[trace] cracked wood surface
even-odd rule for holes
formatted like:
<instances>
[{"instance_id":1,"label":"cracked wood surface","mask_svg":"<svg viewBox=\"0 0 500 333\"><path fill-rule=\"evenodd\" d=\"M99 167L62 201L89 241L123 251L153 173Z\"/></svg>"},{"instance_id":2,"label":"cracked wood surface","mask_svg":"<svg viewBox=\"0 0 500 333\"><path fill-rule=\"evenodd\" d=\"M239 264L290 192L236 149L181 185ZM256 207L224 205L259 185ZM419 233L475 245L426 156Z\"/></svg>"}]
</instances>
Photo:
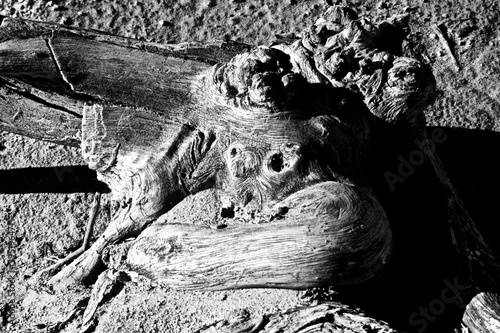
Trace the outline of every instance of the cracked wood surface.
<instances>
[{"instance_id":1,"label":"cracked wood surface","mask_svg":"<svg viewBox=\"0 0 500 333\"><path fill-rule=\"evenodd\" d=\"M301 289L332 284L337 286L359 284L378 275L389 261L392 244L390 230L378 221L385 219L384 211L370 191L334 182L325 182L297 192L275 205L268 214L276 218L271 222L263 222L258 224L238 223L211 228L188 224L189 220L180 219L175 208L153 225L143 232L128 253L127 268L176 288L193 289L220 289L257 287L294 288ZM200 212L193 212L191 216L196 217ZM367 266L372 270L366 274ZM190 209L182 204L183 209Z\"/></svg>"},{"instance_id":2,"label":"cracked wood surface","mask_svg":"<svg viewBox=\"0 0 500 333\"><path fill-rule=\"evenodd\" d=\"M397 331L389 327L387 323L373 319L367 316L359 310L350 308L340 303L328 302L323 304L308 306L298 306L285 312L252 317L244 312L238 317L216 323L210 327L200 329L195 333L242 333L246 332L257 333L269 333L273 332L294 333L314 333L342 332L365 333L371 332L384 333L396 333Z\"/></svg>"},{"instance_id":3,"label":"cracked wood surface","mask_svg":"<svg viewBox=\"0 0 500 333\"><path fill-rule=\"evenodd\" d=\"M2 64L2 94L4 101L2 105L2 128L15 133L62 144L78 146L81 139L79 135L83 106L98 101L108 105L127 105L133 107L144 108L158 116L169 110L182 106L188 95L190 81L188 77L208 68L210 64L228 60L238 52L246 50L249 46L235 42L189 43L166 45L144 42L90 30L77 29L50 23L19 20L2 17L2 27L0 33ZM45 112L39 112L38 108L45 108ZM122 84L115 84L118 79Z\"/></svg>"},{"instance_id":4,"label":"cracked wood surface","mask_svg":"<svg viewBox=\"0 0 500 333\"><path fill-rule=\"evenodd\" d=\"M110 226L87 252L51 279L52 284L61 287L77 281L86 281L95 276L100 254L107 245L140 233L151 222L186 196L212 185L223 190L225 204L258 211L282 200L293 193L318 183L332 181L363 187L365 183L361 166L367 154L368 137L364 134L372 121L370 114L346 88L337 88L333 94L326 81L317 82L318 74L310 71L300 74L305 62L300 58L294 60L295 49L282 50L262 47L236 57L226 64L210 66L196 54L196 61L184 56L174 56L148 52L146 47L130 48L131 41L117 38L111 43L97 34L29 22L3 22L21 53L31 55L30 45L48 48L51 55L44 66L51 68L54 75L44 75L50 83L34 81L34 85L56 90L65 95L84 101L81 137L83 156L109 186L124 208L113 220ZM370 251L351 251L348 247L326 250L340 253L337 258L342 259L343 248L348 259L357 255L389 257L390 246L369 247L380 238L391 244L390 229L384 214L375 214L374 224L380 224L379 233L363 238L360 247ZM383 266L378 261L357 259L351 261L358 275L342 281L353 283L366 280L379 273ZM18 69L15 60L30 65L31 59L18 58L5 64L5 76L20 81L33 80L31 72ZM371 211L360 220L354 218L350 223L363 225L364 220L369 224ZM247 90L245 81L238 82L246 76L255 82ZM356 153L343 154L352 147L356 147ZM330 236L334 245L336 236L334 232ZM346 215L358 216L355 210ZM322 281L331 280L326 273ZM318 155L321 150L330 154ZM233 89L244 89L239 94Z\"/></svg>"},{"instance_id":5,"label":"cracked wood surface","mask_svg":"<svg viewBox=\"0 0 500 333\"><path fill-rule=\"evenodd\" d=\"M326 204L327 209L312 210L311 215L324 223L341 222L341 214L331 214L331 209L352 200L372 207L364 214L347 204L344 212L350 225L338 233L322 230L316 234L309 229L300 233L312 244L312 252L281 252L283 247L272 248L265 258L276 271L269 271L262 260L252 271L244 269L246 243L266 243L267 232L285 236L294 226L304 227L311 221L289 210L283 220L233 229L234 225L220 230L168 223L147 229L130 252L130 264L139 271L176 285L168 271L188 258L191 263L202 257L207 266L227 260L228 278L215 272L220 284L234 287L246 277L246 286L273 284L273 272L284 273L285 279L279 278L277 285L304 288L320 281L340 284L357 283L375 278L386 263L375 258L389 258L391 231L382 207L367 188L371 184L367 165L374 162L371 155L375 146L380 149L379 134L393 126L406 133L402 137L421 138L424 125L421 110L431 101L435 86L432 77L417 61L399 56L393 57L390 46L375 50L383 25L374 30L347 8L333 7L302 39L289 45L262 46L249 52L246 46L236 44L162 46L49 24L3 19L0 51L2 52L2 128L38 138L71 145L82 144L83 156L109 185L122 208L108 228L87 252L51 280L56 287L87 281L97 274L101 254L106 247L129 236L135 236L185 197L211 186L222 191L221 201L227 212L243 209L251 215L330 183L348 193L350 185L364 195L346 200L336 198ZM468 281L473 285L460 295L466 304L479 290L495 290L499 266L468 217L431 148L426 151L449 194L452 223L449 225ZM467 309L464 320L472 330L482 331L486 322L491 322L498 306L494 297L475 297ZM300 263L304 257L312 259L306 263L304 279L289 273L286 265L273 264L273 254L280 260ZM244 254L231 269L233 253L223 253L223 245L218 244L226 233L237 239L231 247ZM214 276L200 283L190 275L202 266L196 265L177 280L205 288L214 285ZM339 245L360 239L361 259L354 256L351 247L328 248L325 235ZM485 280L473 268L479 257L489 267ZM183 234L175 240L198 252L182 252L169 239L176 233ZM354 262L356 274L342 280L345 263ZM344 268L324 271L320 270L326 257L333 267L337 264ZM319 200L313 196L304 196L314 204ZM235 280L233 270L245 272ZM386 240L375 252L372 245ZM395 18L393 26L401 25L401 20ZM472 257L467 254L471 247L475 249ZM478 320L483 315L491 321Z\"/></svg>"}]
</instances>

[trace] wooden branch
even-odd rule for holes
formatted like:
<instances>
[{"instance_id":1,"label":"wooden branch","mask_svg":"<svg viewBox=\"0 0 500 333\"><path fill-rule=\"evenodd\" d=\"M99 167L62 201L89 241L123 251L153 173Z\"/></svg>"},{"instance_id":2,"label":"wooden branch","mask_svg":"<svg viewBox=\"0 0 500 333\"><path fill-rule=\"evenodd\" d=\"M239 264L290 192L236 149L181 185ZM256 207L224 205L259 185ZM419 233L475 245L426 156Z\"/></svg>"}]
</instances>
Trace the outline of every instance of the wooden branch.
<instances>
[{"instance_id":1,"label":"wooden branch","mask_svg":"<svg viewBox=\"0 0 500 333\"><path fill-rule=\"evenodd\" d=\"M119 272L112 270L106 270L100 274L92 290L88 304L82 317L82 323L80 327L79 333L91 332L96 323L95 315L98 308L105 300L106 297L110 297L116 295L123 287L124 283L131 279L123 272Z\"/></svg>"},{"instance_id":2,"label":"wooden branch","mask_svg":"<svg viewBox=\"0 0 500 333\"><path fill-rule=\"evenodd\" d=\"M99 211L101 194L98 191L94 196L94 200L92 206L88 222L87 222L85 235L84 238L83 243L80 248L66 256L66 257L60 260L56 263L44 269L37 273L37 276L42 276L45 274L52 274L60 270L60 268L64 266L82 254L88 249L93 231L93 228Z\"/></svg>"},{"instance_id":3,"label":"wooden branch","mask_svg":"<svg viewBox=\"0 0 500 333\"><path fill-rule=\"evenodd\" d=\"M71 145L81 145L84 158L110 188L121 207L104 233L84 254L50 280L57 289L98 276L102 252L108 246L129 237L142 234L129 252L128 264L135 270L178 288L228 288L266 286L298 288L330 284L345 285L365 282L382 273L391 255L392 234L385 213L371 189L370 171L379 156L386 156L379 139L389 127L400 135L391 140L422 138L425 121L422 111L434 98L435 84L432 74L420 62L393 54L391 43L380 43L381 30L360 21L352 10L334 6L294 43L254 48L232 43L161 45L113 36L105 33L23 20L3 19L0 34L0 128L33 137ZM450 225L464 274L472 286L460 295L465 304L472 299L463 318L473 332L491 331L499 309L496 295L479 292L497 292L500 268L462 204L428 141L426 152L449 195ZM180 215L183 204L163 217L163 222L147 227L189 195L196 201L208 187L219 191L218 229L191 224L204 214L195 208L187 221L175 222L173 214ZM322 329L309 319L316 311L312 308L303 312L308 319L295 330ZM262 330L268 324L259 319L251 329ZM329 309L321 309L321 319L330 316Z\"/></svg>"},{"instance_id":4,"label":"wooden branch","mask_svg":"<svg viewBox=\"0 0 500 333\"><path fill-rule=\"evenodd\" d=\"M391 328L387 323L368 317L359 310L351 308L339 303L328 302L310 306L301 306L279 313L255 317L252 317L244 313L238 317L206 327L196 331L196 333L210 333L214 332L225 333L239 333L250 332L254 333L287 332L305 333L310 332L326 333L331 332L347 332L366 333L370 332L387 333L396 333L397 331Z\"/></svg>"},{"instance_id":5,"label":"wooden branch","mask_svg":"<svg viewBox=\"0 0 500 333\"><path fill-rule=\"evenodd\" d=\"M68 97L45 92L30 86L22 82L3 77L0 80L0 130L4 130L9 132L55 143L78 147L80 144L81 112L79 109L84 104Z\"/></svg>"},{"instance_id":6,"label":"wooden branch","mask_svg":"<svg viewBox=\"0 0 500 333\"><path fill-rule=\"evenodd\" d=\"M445 50L446 51L455 71L458 72L462 69L455 55L450 46L448 39L444 34L440 26L436 24L432 24L432 29L438 38L442 46Z\"/></svg>"},{"instance_id":7,"label":"wooden branch","mask_svg":"<svg viewBox=\"0 0 500 333\"><path fill-rule=\"evenodd\" d=\"M179 204L158 222L144 231L130 250L127 257L130 269L171 286L189 289L220 289L254 287L305 288L314 286L359 284L379 275L389 261L392 249L391 231L383 209L370 191L333 182L326 182L306 188L279 202L267 215L274 221L265 220L258 224L237 224L216 228L192 225L178 219L182 210L191 209L192 217L201 216L199 209L204 210L209 201L203 192L186 202Z\"/></svg>"},{"instance_id":8,"label":"wooden branch","mask_svg":"<svg viewBox=\"0 0 500 333\"><path fill-rule=\"evenodd\" d=\"M248 45L233 42L187 43L172 45L162 45L115 36L101 32L61 26L53 23L38 22L1 17L0 42L0 95L2 99L0 106L0 129L44 140L71 145L80 144L79 130L84 105L98 102L108 105L127 105L147 110L159 116L165 115L170 118L168 112L183 105L189 109L189 91L193 78L212 64L228 60L238 53L248 49ZM179 110L179 118L184 111Z\"/></svg>"}]
</instances>

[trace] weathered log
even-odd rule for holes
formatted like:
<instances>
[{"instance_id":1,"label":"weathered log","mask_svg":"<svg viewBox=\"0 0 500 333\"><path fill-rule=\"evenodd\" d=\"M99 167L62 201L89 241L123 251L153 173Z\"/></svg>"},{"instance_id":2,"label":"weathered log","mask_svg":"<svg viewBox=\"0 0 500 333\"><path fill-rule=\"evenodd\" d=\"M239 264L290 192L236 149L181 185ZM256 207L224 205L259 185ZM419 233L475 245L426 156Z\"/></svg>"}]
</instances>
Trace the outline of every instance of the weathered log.
<instances>
[{"instance_id":1,"label":"weathered log","mask_svg":"<svg viewBox=\"0 0 500 333\"><path fill-rule=\"evenodd\" d=\"M197 130L192 126L190 116L196 109L197 104L190 92L194 77L215 62L226 60L247 46L234 43L160 45L114 36L100 32L65 27L53 24L3 18L0 38L2 54L0 69L2 79L1 128L20 134L64 144L82 144L84 157L88 157L90 166L106 174L107 167L116 166L119 171L108 172L111 183L117 174L115 197L123 202L122 206L126 208L135 196L137 200L133 205L135 209L125 209L118 213L107 230L87 252L52 280L62 286L78 281L85 281L94 276L101 252L105 246L125 237L136 235L159 214L165 211L185 196L175 171L180 171L179 146L181 142L192 139L200 144ZM122 155L133 159L116 162L118 146ZM205 143L209 148L214 137L208 133ZM105 108L105 119L112 124L106 127L101 122ZM145 157L137 162L134 158L140 154ZM172 166L161 159L174 160ZM154 154L163 147L163 154ZM109 165L102 165L107 158ZM156 171L159 165L165 168ZM186 153L187 146L180 153ZM150 205L142 206L148 200ZM174 179L168 184L169 177Z\"/></svg>"},{"instance_id":2,"label":"weathered log","mask_svg":"<svg viewBox=\"0 0 500 333\"><path fill-rule=\"evenodd\" d=\"M180 204L142 233L129 252L127 263L132 270L173 287L188 289L218 289L256 287L299 288L329 285L350 285L365 282L380 274L390 259L392 240L389 227L380 221L387 221L383 209L369 190L332 182L324 182L297 192L272 207L269 212L262 212L268 219L262 218L259 224L246 223L228 224L215 220L212 228L202 225L193 225L179 217L178 210L192 209L192 217L203 216L196 209L204 209L209 203L203 192L196 195L204 198L190 201L185 204Z\"/></svg>"},{"instance_id":3,"label":"weathered log","mask_svg":"<svg viewBox=\"0 0 500 333\"><path fill-rule=\"evenodd\" d=\"M353 63L327 75L322 72L325 55L314 58L315 62L311 62L310 52L327 53L327 49L310 43L311 35L306 35L305 39L292 45L276 45L270 48L263 47L237 56L228 63L217 66L202 81L206 88L205 99L219 105L237 107L225 112L220 110L220 124L229 123L228 129L239 129L241 134L235 134L230 140L237 143L223 146L222 171L218 170L216 186L223 190L222 199L227 207L259 212L309 189L315 183L333 181L339 183L340 189L346 183L359 187L365 185L371 141L375 142L379 118L396 126L412 128L416 132L422 129L422 107L431 99L434 83L423 66L413 60L391 56L386 52L375 50L372 41L359 24L349 19L350 10L334 8L332 19L345 24L347 28L333 33L331 47L341 54L343 46L351 50L349 62L380 62L364 69ZM230 277L245 268L245 258L254 270L245 270L238 282L247 275L255 283L257 279L254 275L268 266L277 267L273 249L268 252L269 261L265 261L257 254L262 266L257 267L253 264L251 251L234 261L232 255L225 260L213 254L220 252L217 245L227 231L211 232L205 231L205 238L198 236L203 231L188 226L163 224L146 234L130 252L130 263L133 268L175 286L224 287L224 279L214 280L212 269L223 262L227 268L227 284L235 286ZM336 285L364 282L378 274L380 262L374 262L371 267L363 265L368 275L343 279L328 269L323 273ZM235 250L247 248L245 244L267 239L258 228L249 227L247 232L230 234L237 240L232 246ZM302 283L292 280L286 283L268 273L259 281L262 285L317 286L312 279L306 277ZM178 273L182 261L196 262L191 271L210 277L203 284L195 280L186 272ZM347 89L347 85L358 85L367 91L364 95L371 106L372 113ZM293 223L308 224L304 216L296 217L292 212L290 221L280 222L282 236L286 236L285 230L292 230ZM377 242L381 234L390 237L382 218L377 218L379 226L366 243ZM314 255L318 262L309 262L308 270L314 275L318 267L324 265L319 255ZM340 218L327 215L317 222L342 223ZM187 252L175 248L205 249L207 244L213 244L213 249ZM328 232L333 245L343 236ZM348 248L335 253L338 260L349 253ZM386 258L388 253L366 246L370 250ZM259 227L276 235L272 224ZM310 242L320 251L325 247L311 238ZM251 136L260 135L258 140L244 135L248 128L252 128ZM276 255L281 258L288 258L286 247ZM376 101L377 94L382 94L389 102ZM305 251L294 260L298 262L304 257L311 258ZM163 235L185 234L185 237L175 236L175 241ZM286 244L288 236L274 241L277 247L281 241ZM368 223L371 218L367 213L361 221ZM355 216L355 210L349 209L345 214ZM241 266L229 267L231 262L238 262ZM321 213L310 211L317 220ZM219 139L223 134L216 130L216 135ZM315 275L316 281L327 281ZM340 76L344 81L332 81ZM331 200L332 207L340 203ZM152 258L151 254L157 255L158 261ZM328 259L335 266L335 259ZM324 156L316 155L321 150ZM292 276L284 269L286 276ZM282 144L273 149L276 143ZM350 262L363 262L359 259Z\"/></svg>"},{"instance_id":4,"label":"weathered log","mask_svg":"<svg viewBox=\"0 0 500 333\"><path fill-rule=\"evenodd\" d=\"M12 27L4 20L10 39L5 45L15 44L17 49L2 66L2 74L12 80L26 81L32 79L31 67L21 70L19 65L32 62L24 55L35 46L49 48L58 73L47 75L48 83L34 82L35 86L85 100L81 134L83 155L124 206L104 233L86 253L52 279L54 285L63 286L74 281L84 281L95 275L94 268L104 247L126 237L137 235L148 224L189 194L210 186L223 189L227 204L257 211L282 200L293 193L320 182L331 181L364 186L362 160L367 158L368 130L371 121L370 114L353 94L344 88L332 89L314 68L302 73L306 59L294 58L296 53L293 49L282 50L262 47L236 57L228 63L209 67L206 61L194 61L184 54L149 54L146 47L135 49L133 41L105 36L99 37L97 33L57 27L38 23L14 23ZM380 234L370 235L375 241L383 237L390 243L389 227L383 215L378 214ZM379 261L374 261L366 272L379 272ZM386 259L391 247L386 245L378 255ZM353 283L366 280L366 273L360 272L360 277L351 279Z\"/></svg>"},{"instance_id":5,"label":"weathered log","mask_svg":"<svg viewBox=\"0 0 500 333\"><path fill-rule=\"evenodd\" d=\"M54 286L61 287L96 276L101 253L109 245L139 233L183 199L213 186L220 194L220 224L232 215L242 214L241 223L230 222L222 229L190 225L192 221L173 222L172 213L142 233L128 254L130 267L174 286L197 288L216 288L266 286L296 288L333 284L341 285L365 282L381 273L391 253L391 230L384 212L371 190L370 169L382 150L380 137L403 133L401 137L425 139L423 109L432 101L435 85L432 74L418 61L400 56L397 47L383 39L386 27L404 26L404 16L375 27L347 8L333 7L295 43L254 48L230 43L169 45L165 46L112 36L103 33L36 22L4 19L0 31L0 113L0 128L41 139L72 145L80 143L84 157L110 187L122 207L102 236L85 253L51 280ZM472 286L460 295L465 305L473 298L463 319L472 331L493 331L484 323L493 322L499 307L494 295L473 297L480 291L497 291L498 264L456 194L429 142L425 150L450 197L450 225L465 277ZM389 128L396 132L384 133Z\"/></svg>"},{"instance_id":6,"label":"weathered log","mask_svg":"<svg viewBox=\"0 0 500 333\"><path fill-rule=\"evenodd\" d=\"M243 333L247 332L258 333L275 332L318 333L341 332L366 333L370 332L387 333L396 333L397 331L391 328L387 323L370 318L357 309L350 308L340 303L326 302L327 303L310 306L301 306L279 313L262 316L255 318L244 312L237 317L226 321L219 322L209 327L203 327L195 333Z\"/></svg>"},{"instance_id":7,"label":"weathered log","mask_svg":"<svg viewBox=\"0 0 500 333\"><path fill-rule=\"evenodd\" d=\"M161 117L163 113L178 108L189 108L187 101L190 81L189 77L198 74L212 64L230 60L236 53L248 49L247 45L234 42L190 43L164 45L111 35L103 32L75 28L49 23L0 17L0 49L2 80L0 86L2 95L0 128L26 136L68 145L78 145L80 141L81 120L84 105L100 102L106 105L127 105L139 108L146 108L151 114ZM179 118L183 111L178 111Z\"/></svg>"}]
</instances>

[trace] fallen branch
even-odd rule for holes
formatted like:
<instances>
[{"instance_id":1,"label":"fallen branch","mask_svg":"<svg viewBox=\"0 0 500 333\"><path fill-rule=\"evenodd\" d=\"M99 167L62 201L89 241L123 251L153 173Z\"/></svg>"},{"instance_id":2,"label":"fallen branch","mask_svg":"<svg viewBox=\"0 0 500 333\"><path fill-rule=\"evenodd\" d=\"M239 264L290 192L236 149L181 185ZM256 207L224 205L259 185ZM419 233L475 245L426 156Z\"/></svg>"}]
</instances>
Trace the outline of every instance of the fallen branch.
<instances>
[{"instance_id":1,"label":"fallen branch","mask_svg":"<svg viewBox=\"0 0 500 333\"><path fill-rule=\"evenodd\" d=\"M445 50L446 51L455 71L458 72L462 69L459 63L452 50L447 37L444 34L440 26L436 24L432 24L432 29L438 38L442 46Z\"/></svg>"},{"instance_id":2,"label":"fallen branch","mask_svg":"<svg viewBox=\"0 0 500 333\"><path fill-rule=\"evenodd\" d=\"M301 306L279 313L253 317L246 313L226 321L222 321L207 327L202 328L196 331L196 333L240 333L249 332L254 333L287 332L305 333L310 332L326 333L331 332L342 332L365 333L373 332L384 333L396 333L397 331L391 328L387 323L368 317L358 309L354 309L339 303L327 302L322 304Z\"/></svg>"},{"instance_id":3,"label":"fallen branch","mask_svg":"<svg viewBox=\"0 0 500 333\"><path fill-rule=\"evenodd\" d=\"M94 225L98 215L100 204L101 193L97 192L94 197L88 221L86 226L86 230L84 238L83 243L79 249L71 253L64 258L59 260L58 262L42 270L37 273L36 277L39 278L46 275L51 275L58 271L63 267L85 252L89 248L90 240L92 236L93 230Z\"/></svg>"},{"instance_id":4,"label":"fallen branch","mask_svg":"<svg viewBox=\"0 0 500 333\"><path fill-rule=\"evenodd\" d=\"M69 145L81 144L83 157L109 187L121 207L103 234L80 256L51 279L51 284L59 290L75 283L86 283L98 276L104 249L127 238L139 236L128 252L128 267L178 288L213 288L265 287L302 288L331 285L357 285L381 277L390 264L394 226L402 221L389 221L380 200L373 170L384 170L388 157L398 156L397 148L424 136L425 119L422 112L434 98L435 84L432 74L420 62L390 52L398 47L380 40L405 22L397 18L380 26L371 26L346 7L331 7L317 23L304 32L301 40L252 49L235 43L160 45L122 38L103 33L31 21L4 19L0 31L0 96L0 128L25 135ZM473 299L463 319L473 332L492 331L485 321L476 319L483 315L493 322L499 306L495 298L477 292L494 291L499 277L498 260L494 258L452 187L437 157L429 146L425 150L449 197L450 224L463 274L472 286L460 295L464 305ZM289 314L298 321L282 323L299 331L337 329L330 321L336 309L311 307ZM180 202L189 198L199 200L208 188L218 193L212 204L218 214L212 227L194 224L205 215L194 208L190 216ZM96 284L95 295L85 318L85 329L112 283ZM241 329L259 332L271 325L263 317ZM438 26L436 32L458 71L460 67Z\"/></svg>"}]
</instances>

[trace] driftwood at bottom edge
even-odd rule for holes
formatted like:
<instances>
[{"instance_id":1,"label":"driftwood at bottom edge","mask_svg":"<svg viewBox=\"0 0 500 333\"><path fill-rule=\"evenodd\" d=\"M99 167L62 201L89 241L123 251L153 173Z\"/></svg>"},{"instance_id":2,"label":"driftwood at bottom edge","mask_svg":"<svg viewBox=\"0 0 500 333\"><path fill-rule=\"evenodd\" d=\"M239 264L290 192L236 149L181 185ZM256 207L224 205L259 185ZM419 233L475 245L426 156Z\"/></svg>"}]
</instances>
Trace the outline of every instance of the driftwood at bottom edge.
<instances>
[{"instance_id":1,"label":"driftwood at bottom edge","mask_svg":"<svg viewBox=\"0 0 500 333\"><path fill-rule=\"evenodd\" d=\"M350 332L355 333L397 333L398 331L385 321L373 318L357 308L340 302L325 301L310 303L301 301L294 307L274 313L267 309L264 313L251 312L245 308L241 308L233 315L189 331L189 333L315 333ZM78 333L88 333L99 327L99 318L97 314L97 309L107 299L121 290L126 282L135 279L125 272L108 269L99 275L90 296L84 299L86 307ZM74 319L74 315L58 323L54 326L63 327ZM81 309L81 301L74 307Z\"/></svg>"},{"instance_id":2,"label":"driftwood at bottom edge","mask_svg":"<svg viewBox=\"0 0 500 333\"><path fill-rule=\"evenodd\" d=\"M324 333L341 332L364 333L376 332L379 333L398 333L385 322L371 318L365 315L360 311L349 307L343 304L331 302L326 302L322 304L299 306L280 313L252 317L250 314L244 312L238 317L218 322L208 327L204 327L194 332L197 333L275 333L279 332L284 333Z\"/></svg>"}]
</instances>

